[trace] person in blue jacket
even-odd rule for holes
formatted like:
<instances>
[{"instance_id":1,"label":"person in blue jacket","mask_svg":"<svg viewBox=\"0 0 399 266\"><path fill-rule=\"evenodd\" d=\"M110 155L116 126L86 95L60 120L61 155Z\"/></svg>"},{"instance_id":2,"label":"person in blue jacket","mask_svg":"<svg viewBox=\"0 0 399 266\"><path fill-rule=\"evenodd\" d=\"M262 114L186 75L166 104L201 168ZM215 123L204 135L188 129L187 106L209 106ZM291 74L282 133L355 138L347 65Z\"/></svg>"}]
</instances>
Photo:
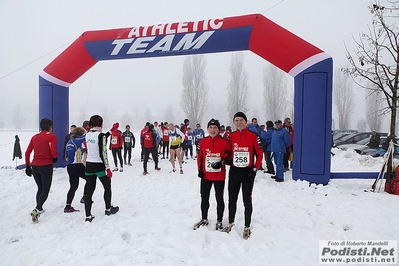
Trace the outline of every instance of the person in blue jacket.
<instances>
[{"instance_id":1,"label":"person in blue jacket","mask_svg":"<svg viewBox=\"0 0 399 266\"><path fill-rule=\"evenodd\" d=\"M251 122L253 122L248 126L248 130L255 132L258 136L259 137L261 137L261 132L262 134L263 130L259 124L258 125L258 121L257 118L252 118Z\"/></svg>"},{"instance_id":2,"label":"person in blue jacket","mask_svg":"<svg viewBox=\"0 0 399 266\"><path fill-rule=\"evenodd\" d=\"M67 198L66 205L63 212L67 213L76 212L76 210L71 206L75 193L78 188L80 178L86 180L85 171L85 162L87 154L86 143L85 144L86 130L82 127L75 127L71 132L71 139L67 143L65 147L65 152L67 164L67 170L69 177L70 188L67 194ZM84 196L87 189L85 185L84 193L81 202L84 203Z\"/></svg>"},{"instance_id":3,"label":"person in blue jacket","mask_svg":"<svg viewBox=\"0 0 399 266\"><path fill-rule=\"evenodd\" d=\"M274 161L276 165L276 175L271 177L274 178L276 182L284 182L284 162L283 162L285 151L286 153L286 149L290 144L291 142L288 131L282 126L282 122L281 120L277 120L276 122L275 120L275 129L272 134L271 143L271 152L273 152Z\"/></svg>"},{"instance_id":4,"label":"person in blue jacket","mask_svg":"<svg viewBox=\"0 0 399 266\"><path fill-rule=\"evenodd\" d=\"M262 148L263 148L266 165L266 170L263 172L273 175L275 175L275 171L274 166L272 162L272 153L271 148L272 134L274 130L273 123L272 121L267 121L266 124L266 131L262 132L260 138L261 136Z\"/></svg>"}]
</instances>

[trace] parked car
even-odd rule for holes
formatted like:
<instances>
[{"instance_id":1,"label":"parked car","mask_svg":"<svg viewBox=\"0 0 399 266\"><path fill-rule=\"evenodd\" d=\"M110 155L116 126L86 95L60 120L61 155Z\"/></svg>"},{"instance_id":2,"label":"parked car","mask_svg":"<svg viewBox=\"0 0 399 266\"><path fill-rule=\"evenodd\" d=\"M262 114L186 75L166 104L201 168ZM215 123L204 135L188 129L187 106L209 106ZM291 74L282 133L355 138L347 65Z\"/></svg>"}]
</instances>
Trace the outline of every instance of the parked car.
<instances>
[{"instance_id":1,"label":"parked car","mask_svg":"<svg viewBox=\"0 0 399 266\"><path fill-rule=\"evenodd\" d=\"M386 152L387 151L381 148L383 143L386 141L387 136L384 136L380 138L380 143L379 147L373 148L368 148L363 150L360 154L363 155L368 155L374 157L381 157L385 155ZM397 146L395 146L394 156L396 159L399 155L399 147Z\"/></svg>"},{"instance_id":2,"label":"parked car","mask_svg":"<svg viewBox=\"0 0 399 266\"><path fill-rule=\"evenodd\" d=\"M364 139L369 139L372 134L372 132L360 132L358 133L354 133L350 135L348 135L337 141L334 141L334 147L336 147L340 145L345 144L355 143ZM387 133L378 133L381 137L383 136L387 136Z\"/></svg>"},{"instance_id":3,"label":"parked car","mask_svg":"<svg viewBox=\"0 0 399 266\"><path fill-rule=\"evenodd\" d=\"M349 134L358 133L358 130L348 129L335 129L337 130L332 130L332 134L334 135L341 134L346 134L344 133Z\"/></svg>"},{"instance_id":4,"label":"parked car","mask_svg":"<svg viewBox=\"0 0 399 266\"><path fill-rule=\"evenodd\" d=\"M343 150L354 150L358 153L360 154L362 151L368 148L369 147L365 145L368 144L369 140L369 138L365 138L355 143L344 144L336 146L336 148ZM383 142L380 141L381 145ZM385 142L385 137L384 140Z\"/></svg>"},{"instance_id":5,"label":"parked car","mask_svg":"<svg viewBox=\"0 0 399 266\"><path fill-rule=\"evenodd\" d=\"M349 135L354 133L337 133L339 134L334 134L332 137L334 142L335 142L339 140L348 135Z\"/></svg>"}]
</instances>

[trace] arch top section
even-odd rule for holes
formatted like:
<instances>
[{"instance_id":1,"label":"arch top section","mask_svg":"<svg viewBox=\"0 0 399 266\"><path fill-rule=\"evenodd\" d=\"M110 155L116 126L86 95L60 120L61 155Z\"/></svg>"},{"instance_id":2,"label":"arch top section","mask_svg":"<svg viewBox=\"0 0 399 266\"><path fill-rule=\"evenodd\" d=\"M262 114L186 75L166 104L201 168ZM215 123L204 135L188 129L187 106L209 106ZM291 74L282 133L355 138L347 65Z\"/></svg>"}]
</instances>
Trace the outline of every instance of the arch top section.
<instances>
[{"instance_id":1,"label":"arch top section","mask_svg":"<svg viewBox=\"0 0 399 266\"><path fill-rule=\"evenodd\" d=\"M148 26L138 26L126 28L92 31L85 32L46 67L40 75L44 78L61 86L69 86L100 60L107 60L137 58L169 56L250 50L294 77L304 69L329 57L321 50L259 14L185 22L159 24Z\"/></svg>"}]
</instances>

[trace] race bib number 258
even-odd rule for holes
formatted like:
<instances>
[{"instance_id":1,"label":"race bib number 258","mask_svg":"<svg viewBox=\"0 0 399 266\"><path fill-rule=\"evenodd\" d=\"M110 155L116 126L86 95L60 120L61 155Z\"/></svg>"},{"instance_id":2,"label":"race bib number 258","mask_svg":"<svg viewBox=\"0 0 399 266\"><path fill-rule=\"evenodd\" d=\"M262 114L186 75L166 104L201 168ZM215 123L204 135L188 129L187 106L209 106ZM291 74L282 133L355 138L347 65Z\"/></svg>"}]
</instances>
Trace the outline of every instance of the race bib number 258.
<instances>
[{"instance_id":1,"label":"race bib number 258","mask_svg":"<svg viewBox=\"0 0 399 266\"><path fill-rule=\"evenodd\" d=\"M250 157L249 152L234 152L233 156L234 166L239 167L248 167L249 165L249 161Z\"/></svg>"}]
</instances>

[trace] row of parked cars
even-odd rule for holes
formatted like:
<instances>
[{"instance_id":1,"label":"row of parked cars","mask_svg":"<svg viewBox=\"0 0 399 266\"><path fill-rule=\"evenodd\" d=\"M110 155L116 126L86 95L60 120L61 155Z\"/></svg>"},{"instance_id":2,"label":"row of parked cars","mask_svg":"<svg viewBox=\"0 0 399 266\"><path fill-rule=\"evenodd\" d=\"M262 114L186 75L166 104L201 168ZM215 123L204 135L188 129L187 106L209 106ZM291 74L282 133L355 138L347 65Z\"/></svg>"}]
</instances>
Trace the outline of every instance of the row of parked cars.
<instances>
[{"instance_id":1,"label":"row of parked cars","mask_svg":"<svg viewBox=\"0 0 399 266\"><path fill-rule=\"evenodd\" d=\"M338 148L344 150L353 150L362 155L369 155L373 157L378 157L383 156L387 151L381 148L382 144L386 141L388 133L378 133L380 136L380 142L378 147L374 148L369 148L367 145L369 142L371 135L372 137L372 132L359 132L356 130L336 130L332 132L333 134L333 147ZM397 147L395 150L394 157L399 156L399 150Z\"/></svg>"}]
</instances>

